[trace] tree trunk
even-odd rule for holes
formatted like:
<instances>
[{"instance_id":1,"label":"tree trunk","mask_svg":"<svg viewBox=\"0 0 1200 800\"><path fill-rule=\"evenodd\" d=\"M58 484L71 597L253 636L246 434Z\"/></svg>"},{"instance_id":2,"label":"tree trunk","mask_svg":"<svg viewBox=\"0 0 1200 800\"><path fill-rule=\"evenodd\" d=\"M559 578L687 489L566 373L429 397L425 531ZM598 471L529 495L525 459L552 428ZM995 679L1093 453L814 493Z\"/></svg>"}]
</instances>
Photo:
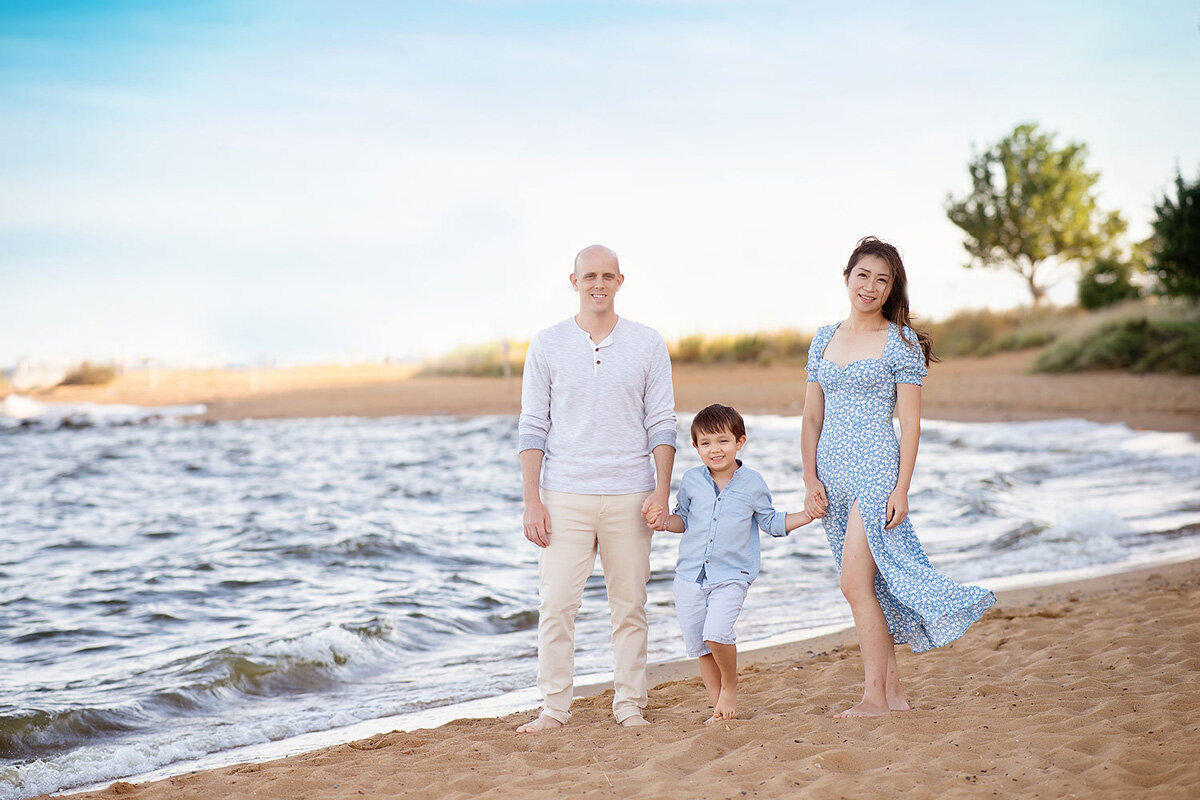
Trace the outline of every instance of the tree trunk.
<instances>
[{"instance_id":1,"label":"tree trunk","mask_svg":"<svg viewBox=\"0 0 1200 800\"><path fill-rule=\"evenodd\" d=\"M1033 307L1039 307L1045 298L1046 291L1045 287L1036 282L1036 274L1037 264L1032 264L1028 272L1022 274L1025 279L1032 297L1032 303Z\"/></svg>"}]
</instances>

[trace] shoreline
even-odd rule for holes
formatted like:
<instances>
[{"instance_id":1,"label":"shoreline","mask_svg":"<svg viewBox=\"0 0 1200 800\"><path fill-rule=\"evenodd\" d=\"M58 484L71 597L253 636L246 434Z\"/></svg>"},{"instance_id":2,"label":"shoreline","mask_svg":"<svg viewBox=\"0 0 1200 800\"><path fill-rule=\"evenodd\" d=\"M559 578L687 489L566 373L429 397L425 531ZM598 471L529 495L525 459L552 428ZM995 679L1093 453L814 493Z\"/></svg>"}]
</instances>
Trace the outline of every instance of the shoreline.
<instances>
[{"instance_id":1,"label":"shoreline","mask_svg":"<svg viewBox=\"0 0 1200 800\"><path fill-rule=\"evenodd\" d=\"M416 415L460 415L517 414L520 409L520 378L418 377L413 365L366 365L351 367L315 367L256 371L134 372L107 386L69 386L31 393L40 402L123 404L142 406L206 405L206 411L193 419L204 421L342 416L377 417ZM1200 439L1200 376L1106 372L1051 375L1028 372L1036 351L1026 351L982 357L951 358L933 365L922 395L922 418L966 422L998 422L1077 418L1105 423L1122 422L1135 429L1188 433ZM735 365L682 365L673 370L677 408L692 412L713 402L724 402L747 414L801 414L806 373L801 364L769 366Z\"/></svg>"},{"instance_id":2,"label":"shoreline","mask_svg":"<svg viewBox=\"0 0 1200 800\"><path fill-rule=\"evenodd\" d=\"M121 780L101 789L76 790L65 796L86 800L119 796L158 798L225 795L233 792L265 797L293 797L270 783L253 786L255 776L284 772L308 786L326 772L317 765L341 766L346 780L353 779L362 756L389 754L391 762L412 761L423 747L432 751L433 763L423 766L438 771L449 768L445 760L459 753L464 765L472 761L463 754L482 738L502 740L507 760L524 753L557 752L564 741L581 737L637 750L637 735L612 724L608 707L612 684L594 680L576 686L576 720L559 734L525 737L512 731L530 712L510 710L501 716L450 719L435 727L379 732L378 727L398 718L367 721L343 730L361 729L366 737L299 751L282 758L244 762L183 773L166 768L136 778L155 782L137 785ZM937 660L952 659L955 649L981 659L1008 643L1012 637L981 633L983 641L972 642L972 634L1012 620L1055 620L1092 605L1106 605L1119 616L1124 612L1122 595L1153 593L1190 587L1194 598L1200 599L1200 558L1178 562L1134 566L1122 571L1046 583L1033 579L1033 585L997 590L998 604L958 642L935 651ZM651 701L646 715L655 723L649 730L655 740L664 739L694 749L700 736L727 736L736 728L757 726L762 712L750 706L749 713L721 731L707 731L696 720L705 704L693 658L650 664ZM744 683L764 675L775 683L791 684L793 676L813 661L850 675L851 681L835 690L848 701L856 687L851 677L860 666L852 626L812 637L757 647L752 643L739 653L739 671ZM931 682L958 685L957 678L920 665L926 656L915 656L900 647L901 664L917 711L890 715L883 720L921 719L937 730L939 715L922 698ZM800 692L786 716L802 713L835 733L847 725L827 718L834 704L805 712L801 707L814 701ZM449 790L429 795L430 786L411 786L393 791L367 792L368 797L461 797L474 796ZM362 796L336 780L303 796L317 798L348 798ZM1184 646L1200 642L1200 608L1184 607L1192 623L1181 631ZM564 787L553 772L546 773L545 797L557 796ZM504 796L504 780L493 773L493 784L481 788L489 795ZM640 794L633 790L633 797L681 797L685 794ZM396 762L393 780L407 774L408 767ZM1200 757L1200 741L1193 737L1190 752ZM1200 653L1192 652L1193 668L1200 667ZM994 687L988 692L1007 693L1012 687ZM763 797L788 797L789 793L765 793ZM620 757L637 760L635 751ZM857 791L858 783L842 789ZM487 703L486 698L465 705ZM296 740L322 735L308 734ZM1200 778L1200 765L1193 772ZM953 687L942 686L951 695Z\"/></svg>"}]
</instances>

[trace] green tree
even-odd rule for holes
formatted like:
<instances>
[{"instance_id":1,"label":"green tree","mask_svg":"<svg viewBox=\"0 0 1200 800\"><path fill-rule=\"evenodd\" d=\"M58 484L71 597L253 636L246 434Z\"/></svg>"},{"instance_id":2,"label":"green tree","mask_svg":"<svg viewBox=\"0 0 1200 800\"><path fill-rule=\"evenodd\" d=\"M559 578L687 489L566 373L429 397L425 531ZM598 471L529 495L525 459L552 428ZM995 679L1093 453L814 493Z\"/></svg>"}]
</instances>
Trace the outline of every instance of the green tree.
<instances>
[{"instance_id":1,"label":"green tree","mask_svg":"<svg viewBox=\"0 0 1200 800\"><path fill-rule=\"evenodd\" d=\"M1035 306L1043 300L1047 286L1044 277L1046 264L1060 264L1098 257L1127 227L1118 211L1104 215L1098 208L1094 189L1099 174L1086 171L1086 146L1072 141L1059 150L1054 141L1056 134L1040 132L1036 124L1026 123L973 159L969 165L973 189L962 198L947 195L946 209L949 219L967 234L963 245L971 258L966 267L1008 268L1025 279Z\"/></svg>"},{"instance_id":2,"label":"green tree","mask_svg":"<svg viewBox=\"0 0 1200 800\"><path fill-rule=\"evenodd\" d=\"M1188 184L1177 170L1175 182L1176 198L1165 195L1155 206L1156 219L1152 223L1154 232L1150 271L1158 277L1165 294L1178 297L1200 298L1200 177L1193 183Z\"/></svg>"}]
</instances>

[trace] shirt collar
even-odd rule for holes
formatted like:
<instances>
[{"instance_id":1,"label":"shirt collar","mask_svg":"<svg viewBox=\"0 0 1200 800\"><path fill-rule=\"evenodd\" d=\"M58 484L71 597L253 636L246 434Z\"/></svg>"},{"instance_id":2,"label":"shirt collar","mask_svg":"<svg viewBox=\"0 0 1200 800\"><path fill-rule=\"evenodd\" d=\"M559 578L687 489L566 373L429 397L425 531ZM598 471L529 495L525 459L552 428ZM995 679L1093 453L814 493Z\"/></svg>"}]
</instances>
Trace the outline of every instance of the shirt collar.
<instances>
[{"instance_id":1,"label":"shirt collar","mask_svg":"<svg viewBox=\"0 0 1200 800\"><path fill-rule=\"evenodd\" d=\"M730 485L737 477L743 465L742 459L735 459L736 467L734 472L726 486ZM707 467L704 466L703 473L713 488L716 488L716 483L714 478L712 477L711 472Z\"/></svg>"},{"instance_id":2,"label":"shirt collar","mask_svg":"<svg viewBox=\"0 0 1200 800\"><path fill-rule=\"evenodd\" d=\"M613 343L614 337L621 326L622 318L618 315L617 321L613 328L605 339L599 343L594 343L591 338L590 334L579 325L574 314L571 318L572 323L583 338L588 342L590 346L597 348L609 346Z\"/></svg>"}]
</instances>

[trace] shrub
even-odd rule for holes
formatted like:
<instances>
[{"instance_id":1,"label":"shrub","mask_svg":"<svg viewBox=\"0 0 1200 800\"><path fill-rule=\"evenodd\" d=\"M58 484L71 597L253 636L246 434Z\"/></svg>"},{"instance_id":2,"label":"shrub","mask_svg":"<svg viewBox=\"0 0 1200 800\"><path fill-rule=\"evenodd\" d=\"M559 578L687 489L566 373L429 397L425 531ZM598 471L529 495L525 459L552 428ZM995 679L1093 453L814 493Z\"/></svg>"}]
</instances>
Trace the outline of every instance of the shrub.
<instances>
[{"instance_id":1,"label":"shrub","mask_svg":"<svg viewBox=\"0 0 1200 800\"><path fill-rule=\"evenodd\" d=\"M1133 284L1134 264L1115 258L1099 259L1081 274L1078 290L1079 304L1086 309L1093 310L1138 297L1140 293L1138 287Z\"/></svg>"},{"instance_id":2,"label":"shrub","mask_svg":"<svg viewBox=\"0 0 1200 800\"><path fill-rule=\"evenodd\" d=\"M1090 335L1063 340L1041 354L1034 364L1035 371L1050 372L1068 372L1095 369L1128 369L1136 372L1169 371L1200 375L1200 320L1154 320L1143 318L1121 320L1101 327Z\"/></svg>"},{"instance_id":3,"label":"shrub","mask_svg":"<svg viewBox=\"0 0 1200 800\"><path fill-rule=\"evenodd\" d=\"M110 365L94 365L90 362L85 360L75 368L68 372L59 385L105 385L116 379L117 375L115 368Z\"/></svg>"}]
</instances>

